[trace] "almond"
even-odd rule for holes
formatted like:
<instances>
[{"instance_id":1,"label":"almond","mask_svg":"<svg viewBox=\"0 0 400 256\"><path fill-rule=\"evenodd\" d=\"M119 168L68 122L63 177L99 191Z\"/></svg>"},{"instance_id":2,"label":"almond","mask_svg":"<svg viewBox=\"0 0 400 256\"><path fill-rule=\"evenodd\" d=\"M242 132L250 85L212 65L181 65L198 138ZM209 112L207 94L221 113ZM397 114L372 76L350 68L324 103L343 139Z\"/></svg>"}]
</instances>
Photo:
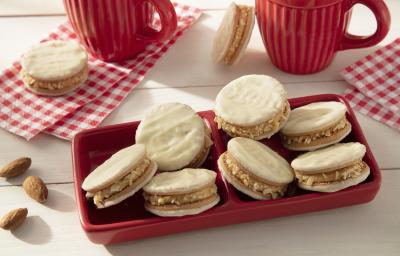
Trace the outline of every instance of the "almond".
<instances>
[{"instance_id":1,"label":"almond","mask_svg":"<svg viewBox=\"0 0 400 256\"><path fill-rule=\"evenodd\" d=\"M14 230L24 222L27 216L28 212L27 208L19 208L11 211L4 215L0 220L0 227L6 230Z\"/></svg>"},{"instance_id":2,"label":"almond","mask_svg":"<svg viewBox=\"0 0 400 256\"><path fill-rule=\"evenodd\" d=\"M19 175L25 172L31 165L31 159L27 157L23 157L18 159L17 159L9 163L0 169L0 177L6 177L4 178L14 177Z\"/></svg>"},{"instance_id":3,"label":"almond","mask_svg":"<svg viewBox=\"0 0 400 256\"><path fill-rule=\"evenodd\" d=\"M45 184L39 177L35 176L30 176L25 179L25 180L22 185L25 191L30 197L39 202L42 203L46 201L48 194L48 190Z\"/></svg>"}]
</instances>

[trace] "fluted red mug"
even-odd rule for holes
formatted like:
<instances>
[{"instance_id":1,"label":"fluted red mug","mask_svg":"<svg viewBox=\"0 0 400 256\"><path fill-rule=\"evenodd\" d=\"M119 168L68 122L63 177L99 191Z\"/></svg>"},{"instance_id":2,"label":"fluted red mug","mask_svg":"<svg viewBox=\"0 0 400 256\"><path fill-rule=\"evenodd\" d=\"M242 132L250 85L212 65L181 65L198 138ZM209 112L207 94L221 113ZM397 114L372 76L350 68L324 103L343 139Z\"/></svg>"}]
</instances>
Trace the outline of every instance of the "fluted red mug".
<instances>
[{"instance_id":1,"label":"fluted red mug","mask_svg":"<svg viewBox=\"0 0 400 256\"><path fill-rule=\"evenodd\" d=\"M328 66L331 62L336 52L342 50L367 47L372 46L378 43L385 37L389 30L390 24L390 13L384 1L380 0L256 0L256 10L257 20L264 44L273 64L282 70L286 72L297 74L305 74L318 72ZM362 4L369 8L375 16L377 23L377 28L374 34L367 36L359 36L353 35L347 32L352 8L355 4Z\"/></svg>"},{"instance_id":2,"label":"fluted red mug","mask_svg":"<svg viewBox=\"0 0 400 256\"><path fill-rule=\"evenodd\" d=\"M81 42L92 55L106 61L116 61L128 59L133 57L144 50L150 43L164 40L173 35L177 27L177 19L174 7L169 0L64 0L64 4L68 18L74 30L78 36ZM161 30L156 30L153 26L153 18L156 11L160 18Z\"/></svg>"}]
</instances>

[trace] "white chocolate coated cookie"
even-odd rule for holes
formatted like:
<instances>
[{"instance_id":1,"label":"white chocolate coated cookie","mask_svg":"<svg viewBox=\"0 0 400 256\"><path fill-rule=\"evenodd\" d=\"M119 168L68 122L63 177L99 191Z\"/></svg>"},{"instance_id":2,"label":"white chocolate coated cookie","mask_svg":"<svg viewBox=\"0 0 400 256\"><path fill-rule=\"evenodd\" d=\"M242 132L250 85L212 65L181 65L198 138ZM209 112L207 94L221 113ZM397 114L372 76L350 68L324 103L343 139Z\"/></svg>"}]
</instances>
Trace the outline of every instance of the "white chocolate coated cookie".
<instances>
[{"instance_id":1,"label":"white chocolate coated cookie","mask_svg":"<svg viewBox=\"0 0 400 256\"><path fill-rule=\"evenodd\" d=\"M116 181L122 177L130 171L139 161L143 160L146 156L146 149L144 145L140 144L135 144L135 145L125 148L119 151L114 154L107 160L90 173L83 182L82 187L85 191L93 191L98 190Z\"/></svg>"},{"instance_id":2,"label":"white chocolate coated cookie","mask_svg":"<svg viewBox=\"0 0 400 256\"><path fill-rule=\"evenodd\" d=\"M292 110L288 120L286 124L281 131L283 134L292 135L308 133L328 127L344 118L346 113L346 106L340 102L331 101L329 102L318 102L309 104Z\"/></svg>"},{"instance_id":3,"label":"white chocolate coated cookie","mask_svg":"<svg viewBox=\"0 0 400 256\"><path fill-rule=\"evenodd\" d=\"M158 174L152 178L152 180L143 188L146 193L157 194L170 194L191 192L204 187L211 184L215 183L216 173L212 171L205 169L198 169L186 168L180 171L172 172L165 172Z\"/></svg>"},{"instance_id":4,"label":"white chocolate coated cookie","mask_svg":"<svg viewBox=\"0 0 400 256\"><path fill-rule=\"evenodd\" d=\"M256 125L269 120L281 111L286 101L286 92L280 82L274 78L263 75L247 75L232 81L223 88L218 94L216 100L216 106L215 111L217 116L219 116L229 123L240 126L249 126Z\"/></svg>"},{"instance_id":5,"label":"white chocolate coated cookie","mask_svg":"<svg viewBox=\"0 0 400 256\"><path fill-rule=\"evenodd\" d=\"M288 162L277 153L269 148L269 147L259 142L246 138L238 137L231 139L228 143L228 151L234 158L237 161L248 171L254 175L266 181L276 184L287 184L293 181L294 177L293 171Z\"/></svg>"},{"instance_id":6,"label":"white chocolate coated cookie","mask_svg":"<svg viewBox=\"0 0 400 256\"><path fill-rule=\"evenodd\" d=\"M84 69L87 64L88 58L87 54L77 42L73 41L65 41L55 40L42 43L34 46L26 53L23 55L21 63L22 67L27 74L35 79L45 81L54 81L66 79L78 73Z\"/></svg>"},{"instance_id":7,"label":"white chocolate coated cookie","mask_svg":"<svg viewBox=\"0 0 400 256\"><path fill-rule=\"evenodd\" d=\"M366 152L366 148L363 144L356 142L351 142L349 143L340 143L321 149L303 154L298 157L292 161L291 165L294 169L302 172L303 173L316 173L325 172L331 170L337 169L348 165L355 161L363 158Z\"/></svg>"},{"instance_id":8,"label":"white chocolate coated cookie","mask_svg":"<svg viewBox=\"0 0 400 256\"><path fill-rule=\"evenodd\" d=\"M186 166L200 153L204 146L205 134L205 125L203 121L192 108L184 104L178 103L167 103L158 106L150 111L141 122L136 132L136 143L140 143L145 144L150 158L156 162L160 170L165 171L171 171L180 169Z\"/></svg>"}]
</instances>

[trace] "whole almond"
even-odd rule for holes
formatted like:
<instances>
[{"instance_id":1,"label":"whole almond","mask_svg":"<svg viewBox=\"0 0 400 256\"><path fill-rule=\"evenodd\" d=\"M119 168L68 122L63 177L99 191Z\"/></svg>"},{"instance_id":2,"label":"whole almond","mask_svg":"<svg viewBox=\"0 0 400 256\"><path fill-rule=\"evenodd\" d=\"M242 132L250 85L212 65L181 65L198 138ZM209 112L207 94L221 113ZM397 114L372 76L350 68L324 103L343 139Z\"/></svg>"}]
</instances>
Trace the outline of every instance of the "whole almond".
<instances>
[{"instance_id":1,"label":"whole almond","mask_svg":"<svg viewBox=\"0 0 400 256\"><path fill-rule=\"evenodd\" d=\"M27 216L28 212L27 208L18 208L9 212L3 216L0 220L0 227L6 230L14 230L24 222Z\"/></svg>"},{"instance_id":2,"label":"whole almond","mask_svg":"<svg viewBox=\"0 0 400 256\"><path fill-rule=\"evenodd\" d=\"M23 157L18 159L17 159L9 163L0 169L0 177L7 177L5 178L13 177L17 176L25 172L31 165L31 159L28 157Z\"/></svg>"},{"instance_id":3,"label":"whole almond","mask_svg":"<svg viewBox=\"0 0 400 256\"><path fill-rule=\"evenodd\" d=\"M35 176L28 176L23 183L23 187L25 191L30 197L39 202L42 203L46 201L48 194L48 190L45 184L39 177Z\"/></svg>"}]
</instances>

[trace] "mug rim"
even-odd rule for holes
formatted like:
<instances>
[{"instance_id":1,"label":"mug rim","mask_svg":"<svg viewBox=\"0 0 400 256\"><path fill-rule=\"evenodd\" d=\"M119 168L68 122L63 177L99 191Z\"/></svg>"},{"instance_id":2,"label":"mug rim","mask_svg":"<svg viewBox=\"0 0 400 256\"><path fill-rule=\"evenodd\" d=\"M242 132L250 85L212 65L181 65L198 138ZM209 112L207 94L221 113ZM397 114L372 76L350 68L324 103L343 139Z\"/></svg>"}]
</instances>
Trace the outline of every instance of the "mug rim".
<instances>
[{"instance_id":1,"label":"mug rim","mask_svg":"<svg viewBox=\"0 0 400 256\"><path fill-rule=\"evenodd\" d=\"M339 2L347 1L345 0L316 0L312 1L308 0L266 0L286 7L302 9L308 9L321 8L332 5L336 4ZM260 1L264 1L262 0L257 0Z\"/></svg>"}]
</instances>

